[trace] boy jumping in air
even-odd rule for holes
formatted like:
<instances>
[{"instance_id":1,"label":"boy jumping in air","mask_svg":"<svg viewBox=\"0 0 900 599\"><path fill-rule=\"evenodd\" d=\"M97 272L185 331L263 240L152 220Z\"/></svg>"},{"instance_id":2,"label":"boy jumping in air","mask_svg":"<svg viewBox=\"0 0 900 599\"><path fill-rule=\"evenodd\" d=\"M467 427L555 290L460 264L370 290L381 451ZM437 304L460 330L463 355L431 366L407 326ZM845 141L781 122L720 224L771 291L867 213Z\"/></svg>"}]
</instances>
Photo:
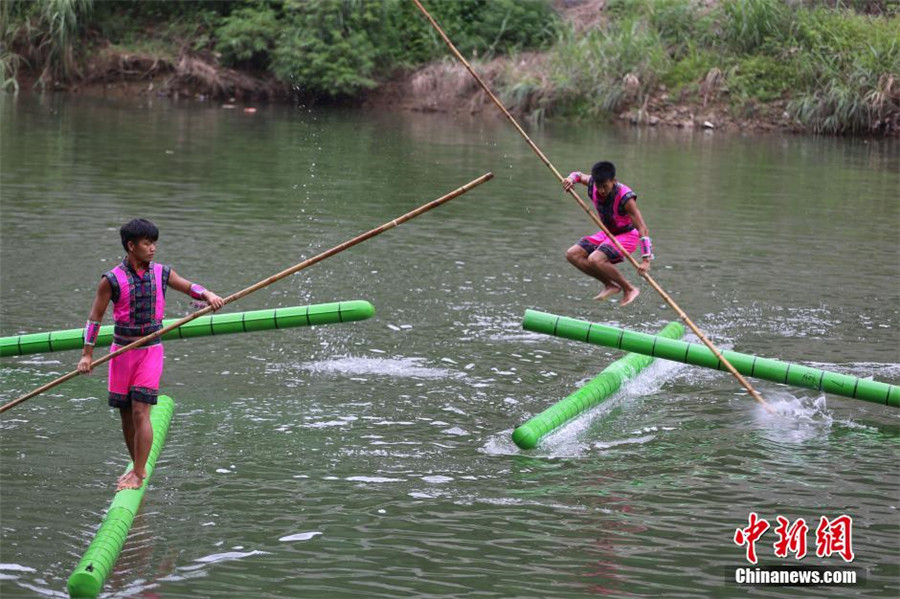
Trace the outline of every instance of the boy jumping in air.
<instances>
[{"instance_id":1,"label":"boy jumping in air","mask_svg":"<svg viewBox=\"0 0 900 599\"><path fill-rule=\"evenodd\" d=\"M144 219L134 219L120 228L121 242L127 254L120 264L102 276L85 329L83 353L76 369L83 374L90 373L94 347L99 331L101 321L109 303L113 301L115 326L111 353L139 338L163 329L166 289L171 287L197 300L205 300L216 310L224 305L222 298L198 284L193 284L180 276L168 266L153 262L159 231L153 223ZM153 433L150 421L150 405L156 405L164 358L163 346L159 337L113 358L109 361L109 406L119 408L125 441L134 467L118 479L117 490L140 488L146 475L146 464L153 441Z\"/></svg>"},{"instance_id":2,"label":"boy jumping in air","mask_svg":"<svg viewBox=\"0 0 900 599\"><path fill-rule=\"evenodd\" d=\"M588 186L588 194L603 224L628 252L632 253L640 243L642 259L638 269L640 273L648 272L653 257L652 244L647 227L636 204L636 195L629 187L617 181L615 167L611 162L602 161L593 165L590 178L578 171L572 172L562 183L566 192L579 182ZM566 257L569 262L583 272L595 278L604 284L604 289L593 299L603 300L622 291L623 297L618 305L624 306L636 300L641 290L630 284L614 265L623 261L624 257L603 231L599 231L593 235L585 237L567 250Z\"/></svg>"}]
</instances>

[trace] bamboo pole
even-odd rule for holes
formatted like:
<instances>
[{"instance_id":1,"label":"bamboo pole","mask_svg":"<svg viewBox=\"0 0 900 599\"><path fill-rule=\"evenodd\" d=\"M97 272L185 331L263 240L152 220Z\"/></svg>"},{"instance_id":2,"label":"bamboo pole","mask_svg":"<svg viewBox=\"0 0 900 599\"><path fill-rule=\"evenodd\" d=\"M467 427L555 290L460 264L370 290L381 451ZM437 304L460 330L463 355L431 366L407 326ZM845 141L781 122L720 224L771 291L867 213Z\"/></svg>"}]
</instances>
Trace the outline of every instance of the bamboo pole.
<instances>
[{"instance_id":1,"label":"bamboo pole","mask_svg":"<svg viewBox=\"0 0 900 599\"><path fill-rule=\"evenodd\" d=\"M371 238L414 218L461 195L493 178L493 174L489 172L449 193L378 227L356 237L254 284L225 298L224 304L232 303L250 294ZM212 306L207 306L169 325L162 329L137 340L92 362L91 369L125 352L140 346L160 336L212 311ZM26 394L1 406L0 414L27 400L59 385L79 375L79 371L75 370L46 384L41 386Z\"/></svg>"},{"instance_id":2,"label":"bamboo pole","mask_svg":"<svg viewBox=\"0 0 900 599\"><path fill-rule=\"evenodd\" d=\"M722 362L728 370L749 393L755 399L762 404L769 413L774 413L773 409L749 383L722 355L686 314L662 288L655 281L647 272L640 272L638 263L613 235L576 192L574 186L567 191L577 202L584 211L615 245L621 254L637 269L639 273L689 327L692 331ZM440 26L424 7L419 0L412 0L444 41L454 55L474 78L485 92L511 123L538 157L554 174L560 183L564 178L535 143L530 138L515 119L461 54Z\"/></svg>"}]
</instances>

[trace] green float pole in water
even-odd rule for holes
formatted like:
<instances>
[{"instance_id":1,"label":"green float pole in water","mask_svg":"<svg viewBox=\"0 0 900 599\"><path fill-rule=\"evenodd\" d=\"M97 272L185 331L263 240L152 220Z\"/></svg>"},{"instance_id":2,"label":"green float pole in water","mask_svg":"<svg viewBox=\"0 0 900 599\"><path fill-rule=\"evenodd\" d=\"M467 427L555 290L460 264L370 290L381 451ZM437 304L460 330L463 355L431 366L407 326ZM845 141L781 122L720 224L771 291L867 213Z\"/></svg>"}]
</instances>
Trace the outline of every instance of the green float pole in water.
<instances>
[{"instance_id":1,"label":"green float pole in water","mask_svg":"<svg viewBox=\"0 0 900 599\"><path fill-rule=\"evenodd\" d=\"M163 395L158 397L158 403L151 408L150 419L153 432L153 441L146 466L147 475L141 487L117 492L92 542L68 580L68 591L71 598L94 598L98 596L123 547L165 442L170 423L174 412L174 401L168 396ZM134 464L129 464L126 472L132 468Z\"/></svg>"},{"instance_id":2,"label":"green float pole in water","mask_svg":"<svg viewBox=\"0 0 900 599\"><path fill-rule=\"evenodd\" d=\"M641 333L526 309L522 327L527 330L689 364L719 370L723 370L723 364L708 349L701 345ZM828 393L894 407L900 407L900 387L882 382L831 372L791 363L725 350L723 354L741 374L778 383L821 391Z\"/></svg>"},{"instance_id":3,"label":"green float pole in water","mask_svg":"<svg viewBox=\"0 0 900 599\"><path fill-rule=\"evenodd\" d=\"M632 378L653 362L653 358L636 353L631 353L614 362L593 379L578 390L516 428L512 435L513 440L520 449L532 449L537 446L541 438L599 404L616 392L627 379ZM659 333L660 337L675 339L682 337L685 329L679 322L671 322Z\"/></svg>"},{"instance_id":4,"label":"green float pole in water","mask_svg":"<svg viewBox=\"0 0 900 599\"><path fill-rule=\"evenodd\" d=\"M225 314L218 314L200 317L162 335L163 340L248 332L365 320L374 316L374 306L366 300L347 301ZM0 357L79 349L83 347L83 329L68 329L42 333L27 334L0 338ZM113 338L113 325L102 326L95 346L110 346ZM174 323L176 319L163 320L164 328Z\"/></svg>"}]
</instances>

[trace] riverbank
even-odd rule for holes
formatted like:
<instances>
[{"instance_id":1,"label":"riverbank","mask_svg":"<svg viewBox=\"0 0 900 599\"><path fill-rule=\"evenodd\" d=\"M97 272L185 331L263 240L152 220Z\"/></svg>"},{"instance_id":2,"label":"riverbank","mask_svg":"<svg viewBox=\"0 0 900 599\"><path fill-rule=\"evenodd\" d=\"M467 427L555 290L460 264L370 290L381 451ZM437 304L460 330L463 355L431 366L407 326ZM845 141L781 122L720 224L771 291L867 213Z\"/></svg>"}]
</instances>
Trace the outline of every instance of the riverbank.
<instances>
[{"instance_id":1,"label":"riverbank","mask_svg":"<svg viewBox=\"0 0 900 599\"><path fill-rule=\"evenodd\" d=\"M593 116L572 114L547 116L529 100L517 103L502 80L505 74L514 70L534 68L533 64L545 60L543 56L529 55L514 59L502 58L478 66L477 72L493 90L501 90L502 101L519 117L535 122L546 118L569 119L579 122L609 120L625 125L636 126L738 131L785 131L801 133L809 132L786 111L788 101L776 100L754 107L749 114L743 115L733 109L726 97L704 102L670 93L664 84L646 96L641 105L626 105L611 114ZM365 98L362 106L375 109L390 109L503 117L463 66L446 61L442 61L396 77L386 82ZM895 121L880 134L900 135L900 129Z\"/></svg>"},{"instance_id":2,"label":"riverbank","mask_svg":"<svg viewBox=\"0 0 900 599\"><path fill-rule=\"evenodd\" d=\"M821 2L783 2L772 0L657 0L585 0L566 3L565 21L551 47L541 52L524 52L477 65L479 71L510 109L532 119L561 118L582 121L613 119L636 125L715 129L758 130L900 136L900 6L890 9L875 2L865 3L864 10L834 9ZM407 107L418 110L479 112L487 100L481 91L464 81L467 77L461 65L442 60L385 84L371 103L389 105L399 100Z\"/></svg>"},{"instance_id":3,"label":"riverbank","mask_svg":"<svg viewBox=\"0 0 900 599\"><path fill-rule=\"evenodd\" d=\"M615 121L638 126L746 130L767 130L875 136L900 136L900 10L883 3L842 3L839 9L817 0L798 0L787 4L774 0L559 0L552 3L505 0L492 3L433 3L439 18L481 75L516 115L529 120ZM248 5L221 13L199 12L186 22L174 12L159 16L164 22L147 25L149 15L129 8L109 9L81 33L84 42L79 67L67 73L24 66L42 64L34 58L17 62L13 79L4 77L4 87L33 88L91 95L159 95L240 102L300 101L307 105L340 103L382 109L494 114L483 93L409 4L392 0L372 0L355 9L346 3L311 3L296 11L253 8Z\"/></svg>"}]
</instances>

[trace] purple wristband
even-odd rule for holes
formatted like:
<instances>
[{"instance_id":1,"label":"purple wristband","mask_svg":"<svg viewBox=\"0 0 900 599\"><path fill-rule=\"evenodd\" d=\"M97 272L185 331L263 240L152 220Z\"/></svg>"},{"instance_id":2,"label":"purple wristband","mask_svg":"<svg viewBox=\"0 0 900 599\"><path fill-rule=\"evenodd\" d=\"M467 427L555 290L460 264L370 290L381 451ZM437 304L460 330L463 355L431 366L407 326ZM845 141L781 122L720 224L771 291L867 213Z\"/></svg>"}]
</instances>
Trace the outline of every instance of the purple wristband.
<instances>
[{"instance_id":1,"label":"purple wristband","mask_svg":"<svg viewBox=\"0 0 900 599\"><path fill-rule=\"evenodd\" d=\"M84 333L84 345L95 346L100 330L100 322L88 320L86 323Z\"/></svg>"},{"instance_id":2,"label":"purple wristband","mask_svg":"<svg viewBox=\"0 0 900 599\"><path fill-rule=\"evenodd\" d=\"M651 261L654 257L653 252L652 240L649 236L645 236L640 238L640 242L642 255L642 258L649 258Z\"/></svg>"},{"instance_id":3,"label":"purple wristband","mask_svg":"<svg viewBox=\"0 0 900 599\"><path fill-rule=\"evenodd\" d=\"M203 299L203 293L207 291L202 285L195 283L191 285L189 293L190 297L197 300Z\"/></svg>"}]
</instances>

